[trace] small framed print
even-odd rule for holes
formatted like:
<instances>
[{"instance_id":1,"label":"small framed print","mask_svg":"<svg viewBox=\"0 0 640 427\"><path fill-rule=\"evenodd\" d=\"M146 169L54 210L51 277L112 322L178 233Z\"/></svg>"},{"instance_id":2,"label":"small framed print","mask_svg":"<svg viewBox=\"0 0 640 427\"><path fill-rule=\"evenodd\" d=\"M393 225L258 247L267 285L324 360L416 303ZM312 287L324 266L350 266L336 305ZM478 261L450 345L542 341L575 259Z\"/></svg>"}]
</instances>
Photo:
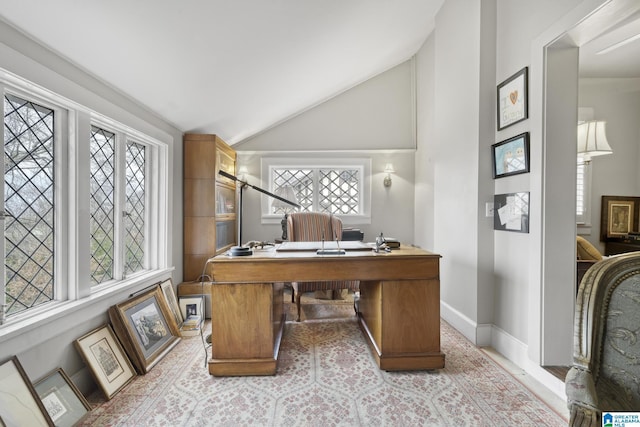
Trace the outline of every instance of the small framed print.
<instances>
[{"instance_id":1,"label":"small framed print","mask_svg":"<svg viewBox=\"0 0 640 427\"><path fill-rule=\"evenodd\" d=\"M529 156L530 152L529 145L529 133L526 132L519 135L492 145L493 179L529 172Z\"/></svg>"},{"instance_id":2,"label":"small framed print","mask_svg":"<svg viewBox=\"0 0 640 427\"><path fill-rule=\"evenodd\" d=\"M105 325L88 333L75 341L75 345L107 399L110 399L127 384L135 378L136 374L132 365L112 329L109 325Z\"/></svg>"},{"instance_id":3,"label":"small framed print","mask_svg":"<svg viewBox=\"0 0 640 427\"><path fill-rule=\"evenodd\" d=\"M91 410L91 406L63 370L62 368L58 368L34 384L34 386L47 412L57 427L71 427L83 419Z\"/></svg>"},{"instance_id":4,"label":"small framed print","mask_svg":"<svg viewBox=\"0 0 640 427\"><path fill-rule=\"evenodd\" d=\"M623 200L608 200L607 209L607 237L612 238L619 238L627 236L631 232L633 232L634 216L634 201L632 200L627 201Z\"/></svg>"},{"instance_id":5,"label":"small framed print","mask_svg":"<svg viewBox=\"0 0 640 427\"><path fill-rule=\"evenodd\" d=\"M0 426L48 426L52 427L55 425L37 394L36 391L25 372L17 357L13 357L1 364L0 365Z\"/></svg>"},{"instance_id":6,"label":"small framed print","mask_svg":"<svg viewBox=\"0 0 640 427\"><path fill-rule=\"evenodd\" d=\"M529 192L520 192L516 193L511 193L494 195L494 230L500 230L527 233L529 232Z\"/></svg>"},{"instance_id":7,"label":"small framed print","mask_svg":"<svg viewBox=\"0 0 640 427\"><path fill-rule=\"evenodd\" d=\"M201 320L205 318L204 304L205 296L189 296L185 297L179 297L179 304L183 318L186 319L192 316L200 316Z\"/></svg>"},{"instance_id":8,"label":"small framed print","mask_svg":"<svg viewBox=\"0 0 640 427\"><path fill-rule=\"evenodd\" d=\"M497 128L499 131L505 128L528 118L528 67L525 67L501 83L497 87Z\"/></svg>"}]
</instances>

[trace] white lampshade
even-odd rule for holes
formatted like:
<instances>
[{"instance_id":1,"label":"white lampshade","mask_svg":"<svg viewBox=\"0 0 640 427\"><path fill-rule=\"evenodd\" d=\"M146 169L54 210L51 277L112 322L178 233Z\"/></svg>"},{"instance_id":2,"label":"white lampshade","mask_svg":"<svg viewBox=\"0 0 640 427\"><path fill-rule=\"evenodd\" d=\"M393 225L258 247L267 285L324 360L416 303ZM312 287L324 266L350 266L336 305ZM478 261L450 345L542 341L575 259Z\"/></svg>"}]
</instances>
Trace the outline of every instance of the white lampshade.
<instances>
[{"instance_id":1,"label":"white lampshade","mask_svg":"<svg viewBox=\"0 0 640 427\"><path fill-rule=\"evenodd\" d=\"M297 199L293 187L289 185L286 185L279 187L275 190L274 194L292 202L297 204ZM283 201L278 199L274 199L272 203L272 207L282 208L286 211L293 210L296 208L295 207Z\"/></svg>"},{"instance_id":2,"label":"white lampshade","mask_svg":"<svg viewBox=\"0 0 640 427\"><path fill-rule=\"evenodd\" d=\"M606 128L606 121L588 121L579 124L577 130L577 154L587 163L593 157L602 155L611 154L612 150L607 140L605 128Z\"/></svg>"},{"instance_id":3,"label":"white lampshade","mask_svg":"<svg viewBox=\"0 0 640 427\"><path fill-rule=\"evenodd\" d=\"M392 163L388 163L385 165L384 172L384 173L388 173L387 174L391 173L395 173L395 171Z\"/></svg>"}]
</instances>

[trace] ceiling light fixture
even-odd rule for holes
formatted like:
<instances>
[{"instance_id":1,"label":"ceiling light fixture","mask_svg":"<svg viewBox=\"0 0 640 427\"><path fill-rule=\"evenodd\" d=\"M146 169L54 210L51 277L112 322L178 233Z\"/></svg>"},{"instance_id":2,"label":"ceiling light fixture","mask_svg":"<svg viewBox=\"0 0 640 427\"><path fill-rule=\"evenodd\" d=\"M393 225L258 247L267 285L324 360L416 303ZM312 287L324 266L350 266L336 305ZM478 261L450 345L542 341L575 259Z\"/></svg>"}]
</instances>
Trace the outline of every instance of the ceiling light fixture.
<instances>
[{"instance_id":1,"label":"ceiling light fixture","mask_svg":"<svg viewBox=\"0 0 640 427\"><path fill-rule=\"evenodd\" d=\"M640 33L635 35L616 43L612 45L597 52L596 54L600 55L601 54L605 54L617 49L634 41L640 39Z\"/></svg>"}]
</instances>

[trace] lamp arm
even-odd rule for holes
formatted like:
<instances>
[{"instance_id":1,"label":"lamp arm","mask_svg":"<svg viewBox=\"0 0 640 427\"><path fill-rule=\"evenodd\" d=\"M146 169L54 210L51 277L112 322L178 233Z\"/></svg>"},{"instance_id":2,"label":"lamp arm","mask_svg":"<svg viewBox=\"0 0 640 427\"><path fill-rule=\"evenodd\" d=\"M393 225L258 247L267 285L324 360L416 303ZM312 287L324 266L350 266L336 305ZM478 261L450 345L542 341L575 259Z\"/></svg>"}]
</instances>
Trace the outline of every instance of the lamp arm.
<instances>
[{"instance_id":1,"label":"lamp arm","mask_svg":"<svg viewBox=\"0 0 640 427\"><path fill-rule=\"evenodd\" d=\"M219 174L234 181L241 183L243 186L247 186L267 195L286 203L297 208L301 208L300 204L295 203L261 188L250 184L222 170L219 170Z\"/></svg>"}]
</instances>

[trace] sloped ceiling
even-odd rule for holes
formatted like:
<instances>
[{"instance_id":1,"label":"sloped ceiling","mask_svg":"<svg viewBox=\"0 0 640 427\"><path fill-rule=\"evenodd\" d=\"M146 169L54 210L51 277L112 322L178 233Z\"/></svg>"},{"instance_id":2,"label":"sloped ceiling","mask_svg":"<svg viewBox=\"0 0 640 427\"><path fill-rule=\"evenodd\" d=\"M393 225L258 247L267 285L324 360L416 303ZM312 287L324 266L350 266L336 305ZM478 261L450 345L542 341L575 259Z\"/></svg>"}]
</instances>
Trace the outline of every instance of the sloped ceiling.
<instances>
[{"instance_id":1,"label":"sloped ceiling","mask_svg":"<svg viewBox=\"0 0 640 427\"><path fill-rule=\"evenodd\" d=\"M117 90L136 100L184 132L216 133L232 144L238 142L342 92L408 59L417 51L434 27L434 17L444 0L119 0L3 0L0 15L3 20Z\"/></svg>"}]
</instances>

